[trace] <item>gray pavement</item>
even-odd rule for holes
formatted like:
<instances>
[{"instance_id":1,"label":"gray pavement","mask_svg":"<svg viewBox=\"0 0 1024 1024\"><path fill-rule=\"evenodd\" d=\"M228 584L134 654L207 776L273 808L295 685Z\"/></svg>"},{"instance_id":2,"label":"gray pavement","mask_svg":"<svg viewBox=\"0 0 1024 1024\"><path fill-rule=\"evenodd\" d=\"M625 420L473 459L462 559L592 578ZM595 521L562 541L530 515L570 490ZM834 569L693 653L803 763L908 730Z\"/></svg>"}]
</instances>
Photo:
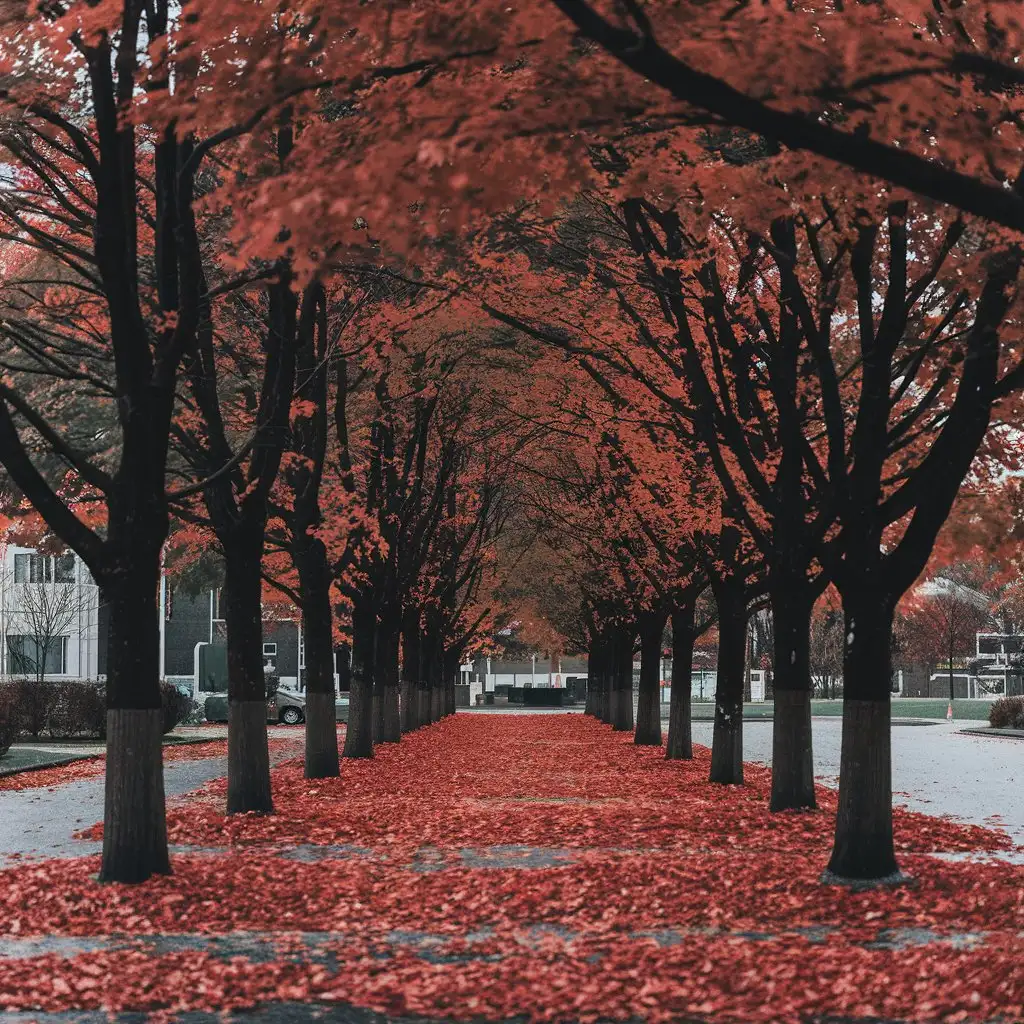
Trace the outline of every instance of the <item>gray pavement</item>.
<instances>
[{"instance_id":1,"label":"gray pavement","mask_svg":"<svg viewBox=\"0 0 1024 1024\"><path fill-rule=\"evenodd\" d=\"M104 776L100 776L55 787L0 792L0 868L10 863L13 854L23 857L70 857L99 852L102 843L73 839L74 833L104 819ZM165 793L168 797L184 794L226 773L226 757L199 760L166 762L164 767Z\"/></svg>"},{"instance_id":2,"label":"gray pavement","mask_svg":"<svg viewBox=\"0 0 1024 1024\"><path fill-rule=\"evenodd\" d=\"M925 725L892 726L893 789L895 802L931 815L949 815L969 823L1004 828L1020 845L1024 845L1024 740L963 734L964 723L931 722ZM812 722L815 771L821 782L835 787L838 783L842 723L840 718L818 717ZM744 728L744 760L771 764L772 722L746 722ZM713 723L693 722L694 742L711 745Z\"/></svg>"}]
</instances>

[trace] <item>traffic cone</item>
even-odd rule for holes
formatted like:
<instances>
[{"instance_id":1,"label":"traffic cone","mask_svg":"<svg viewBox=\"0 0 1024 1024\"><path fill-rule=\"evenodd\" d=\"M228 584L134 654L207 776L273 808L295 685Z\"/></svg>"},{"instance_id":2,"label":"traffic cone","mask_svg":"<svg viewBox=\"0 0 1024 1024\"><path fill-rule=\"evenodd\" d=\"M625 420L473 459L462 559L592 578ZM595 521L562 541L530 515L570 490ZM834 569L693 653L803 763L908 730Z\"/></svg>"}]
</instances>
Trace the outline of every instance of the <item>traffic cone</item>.
<instances>
[{"instance_id":1,"label":"traffic cone","mask_svg":"<svg viewBox=\"0 0 1024 1024\"><path fill-rule=\"evenodd\" d=\"M946 717L947 721L953 721L953 709L952 700L948 704Z\"/></svg>"}]
</instances>

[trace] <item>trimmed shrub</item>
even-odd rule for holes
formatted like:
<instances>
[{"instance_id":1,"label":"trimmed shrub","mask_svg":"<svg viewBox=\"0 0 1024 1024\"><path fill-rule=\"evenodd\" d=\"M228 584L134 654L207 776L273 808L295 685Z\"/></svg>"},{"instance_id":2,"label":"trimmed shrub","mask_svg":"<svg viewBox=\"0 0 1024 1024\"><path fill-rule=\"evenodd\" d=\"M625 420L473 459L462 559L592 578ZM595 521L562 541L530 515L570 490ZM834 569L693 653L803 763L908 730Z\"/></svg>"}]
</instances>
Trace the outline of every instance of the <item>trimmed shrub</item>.
<instances>
[{"instance_id":1,"label":"trimmed shrub","mask_svg":"<svg viewBox=\"0 0 1024 1024\"><path fill-rule=\"evenodd\" d=\"M105 733L106 708L105 703L105 689L102 684L77 680L68 680L51 684L55 695L47 725L51 737L92 736L103 738Z\"/></svg>"},{"instance_id":2,"label":"trimmed shrub","mask_svg":"<svg viewBox=\"0 0 1024 1024\"><path fill-rule=\"evenodd\" d=\"M20 728L19 723L15 687L11 684L0 685L0 757L4 756L8 751Z\"/></svg>"},{"instance_id":3,"label":"trimmed shrub","mask_svg":"<svg viewBox=\"0 0 1024 1024\"><path fill-rule=\"evenodd\" d=\"M1009 728L1024 729L1024 696L1003 697L993 702L989 714L989 725L994 728Z\"/></svg>"},{"instance_id":4,"label":"trimmed shrub","mask_svg":"<svg viewBox=\"0 0 1024 1024\"><path fill-rule=\"evenodd\" d=\"M13 681L10 685L15 689L16 710L19 730L25 732L37 739L47 727L58 697L56 684L32 678L25 678Z\"/></svg>"},{"instance_id":5,"label":"trimmed shrub","mask_svg":"<svg viewBox=\"0 0 1024 1024\"><path fill-rule=\"evenodd\" d=\"M274 673L265 673L266 699L269 701L275 698L280 687L280 679L278 674Z\"/></svg>"},{"instance_id":6,"label":"trimmed shrub","mask_svg":"<svg viewBox=\"0 0 1024 1024\"><path fill-rule=\"evenodd\" d=\"M163 730L165 734L170 732L179 724L185 721L194 715L198 706L190 694L186 694L174 684L163 680L160 684L162 709L164 718L163 723Z\"/></svg>"}]
</instances>

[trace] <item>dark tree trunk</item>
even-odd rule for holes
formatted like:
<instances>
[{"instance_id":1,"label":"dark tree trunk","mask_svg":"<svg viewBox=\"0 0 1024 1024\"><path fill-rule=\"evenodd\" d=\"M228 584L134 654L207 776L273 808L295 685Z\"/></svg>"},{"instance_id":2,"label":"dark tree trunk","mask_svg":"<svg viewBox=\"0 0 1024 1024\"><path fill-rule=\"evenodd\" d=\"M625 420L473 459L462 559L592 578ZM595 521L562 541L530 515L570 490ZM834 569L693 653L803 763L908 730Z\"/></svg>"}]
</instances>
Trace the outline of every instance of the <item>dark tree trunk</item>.
<instances>
[{"instance_id":1,"label":"dark tree trunk","mask_svg":"<svg viewBox=\"0 0 1024 1024\"><path fill-rule=\"evenodd\" d=\"M302 618L305 648L306 694L305 719L305 777L310 779L334 777L339 774L339 757L336 722L333 643L332 629L333 623L330 596L330 577L325 548L320 538L309 537L295 557L303 600Z\"/></svg>"},{"instance_id":2,"label":"dark tree trunk","mask_svg":"<svg viewBox=\"0 0 1024 1024\"><path fill-rule=\"evenodd\" d=\"M719 632L718 666L710 782L726 784L743 784L743 696L747 618L746 601L742 586L735 583L721 583L715 587Z\"/></svg>"},{"instance_id":3,"label":"dark tree trunk","mask_svg":"<svg viewBox=\"0 0 1024 1024\"><path fill-rule=\"evenodd\" d=\"M401 625L397 607L387 606L382 611L377 631L375 659L374 692L374 742L397 742L401 740L399 699L399 656Z\"/></svg>"},{"instance_id":4,"label":"dark tree trunk","mask_svg":"<svg viewBox=\"0 0 1024 1024\"><path fill-rule=\"evenodd\" d=\"M160 540L154 536L147 550L134 552L125 562L123 571L102 587L109 609L106 738L107 761L102 860L99 881L141 882L156 873L170 873L166 831L162 749L163 718L159 686L159 645L157 600Z\"/></svg>"},{"instance_id":5,"label":"dark tree trunk","mask_svg":"<svg viewBox=\"0 0 1024 1024\"><path fill-rule=\"evenodd\" d=\"M227 814L251 812L266 814L273 812L267 730L267 701L263 662L262 595L261 567L263 536L262 527L234 538L225 548L225 582L222 595L227 636L228 687L228 773Z\"/></svg>"},{"instance_id":6,"label":"dark tree trunk","mask_svg":"<svg viewBox=\"0 0 1024 1024\"><path fill-rule=\"evenodd\" d=\"M640 620L641 662L635 735L634 740L637 745L661 745L662 741L660 696L660 670L663 633L667 616L662 610L644 614Z\"/></svg>"},{"instance_id":7,"label":"dark tree trunk","mask_svg":"<svg viewBox=\"0 0 1024 1024\"><path fill-rule=\"evenodd\" d=\"M347 643L342 643L335 650L335 662L337 666L339 692L349 694L351 687L351 646Z\"/></svg>"},{"instance_id":8,"label":"dark tree trunk","mask_svg":"<svg viewBox=\"0 0 1024 1024\"><path fill-rule=\"evenodd\" d=\"M429 631L422 631L420 636L419 675L417 682L417 719L420 726L425 726L431 723L431 690L432 686L431 677L433 661L433 639Z\"/></svg>"},{"instance_id":9,"label":"dark tree trunk","mask_svg":"<svg viewBox=\"0 0 1024 1024\"><path fill-rule=\"evenodd\" d=\"M368 601L357 598L353 605L352 618L352 661L350 687L349 717L343 754L344 758L365 758L373 756L373 681L375 658L376 628L376 614Z\"/></svg>"},{"instance_id":10,"label":"dark tree trunk","mask_svg":"<svg viewBox=\"0 0 1024 1024\"><path fill-rule=\"evenodd\" d=\"M613 728L617 731L632 731L634 727L633 704L633 657L634 635L632 628L625 626L620 626L617 631L616 644L616 662L612 687L613 695Z\"/></svg>"},{"instance_id":11,"label":"dark tree trunk","mask_svg":"<svg viewBox=\"0 0 1024 1024\"><path fill-rule=\"evenodd\" d=\"M418 610L412 605L403 610L402 627L401 709L401 733L407 733L416 729L420 724L417 691L419 678L420 646L420 618Z\"/></svg>"},{"instance_id":12,"label":"dark tree trunk","mask_svg":"<svg viewBox=\"0 0 1024 1024\"><path fill-rule=\"evenodd\" d=\"M441 716L442 660L440 641L437 633L431 630L426 638L421 655L422 662L421 667L426 679L426 687L424 707L424 722L430 724L437 722Z\"/></svg>"},{"instance_id":13,"label":"dark tree trunk","mask_svg":"<svg viewBox=\"0 0 1024 1024\"><path fill-rule=\"evenodd\" d=\"M773 661L774 703L771 810L776 811L816 807L811 722L811 695L812 689L809 652L810 618L815 596L815 588L800 580L789 585L779 584L773 587L770 594L773 620Z\"/></svg>"},{"instance_id":14,"label":"dark tree trunk","mask_svg":"<svg viewBox=\"0 0 1024 1024\"><path fill-rule=\"evenodd\" d=\"M460 660L457 652L444 651L442 663L445 681L444 694L444 708L442 713L446 716L456 714L456 686L459 676L459 668Z\"/></svg>"},{"instance_id":15,"label":"dark tree trunk","mask_svg":"<svg viewBox=\"0 0 1024 1024\"><path fill-rule=\"evenodd\" d=\"M618 650L618 639L613 628L609 627L604 631L604 640L601 646L605 652L601 658L601 675L597 692L599 703L599 713L601 721L606 725L613 725L615 718L615 702L617 698L617 692L615 688L618 672L615 652Z\"/></svg>"},{"instance_id":16,"label":"dark tree trunk","mask_svg":"<svg viewBox=\"0 0 1024 1024\"><path fill-rule=\"evenodd\" d=\"M826 877L835 880L885 880L899 877L893 842L891 760L890 707L892 608L874 586L843 594L846 641L844 649L844 700L838 812L836 820L835 841Z\"/></svg>"},{"instance_id":17,"label":"dark tree trunk","mask_svg":"<svg viewBox=\"0 0 1024 1024\"><path fill-rule=\"evenodd\" d=\"M590 636L587 661L587 684L584 714L593 717L597 716L595 695L596 691L595 686L598 670L599 647L596 633Z\"/></svg>"},{"instance_id":18,"label":"dark tree trunk","mask_svg":"<svg viewBox=\"0 0 1024 1024\"><path fill-rule=\"evenodd\" d=\"M595 682L596 690L595 696L597 717L603 724L612 724L612 697L611 688L613 683L614 669L614 653L615 647L613 635L610 629L606 627L602 630L599 642L598 674Z\"/></svg>"},{"instance_id":19,"label":"dark tree trunk","mask_svg":"<svg viewBox=\"0 0 1024 1024\"><path fill-rule=\"evenodd\" d=\"M690 603L674 608L672 614L672 671L668 739L666 753L668 759L692 759L691 686L694 634L694 605Z\"/></svg>"}]
</instances>

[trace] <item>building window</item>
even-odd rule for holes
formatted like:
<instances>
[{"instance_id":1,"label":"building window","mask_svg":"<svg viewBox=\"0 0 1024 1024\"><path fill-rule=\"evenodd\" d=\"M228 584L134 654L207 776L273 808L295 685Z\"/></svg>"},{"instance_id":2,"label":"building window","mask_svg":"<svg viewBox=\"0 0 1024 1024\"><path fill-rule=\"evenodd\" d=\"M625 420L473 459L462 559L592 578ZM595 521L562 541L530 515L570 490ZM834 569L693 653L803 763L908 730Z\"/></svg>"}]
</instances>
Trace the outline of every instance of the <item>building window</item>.
<instances>
[{"instance_id":1,"label":"building window","mask_svg":"<svg viewBox=\"0 0 1024 1024\"><path fill-rule=\"evenodd\" d=\"M75 557L72 553L55 557L55 566L54 579L56 583L65 584L73 584L75 581Z\"/></svg>"},{"instance_id":2,"label":"building window","mask_svg":"<svg viewBox=\"0 0 1024 1024\"><path fill-rule=\"evenodd\" d=\"M8 670L10 674L21 675L38 674L41 657L45 652L44 674L62 675L67 673L67 653L69 636L52 637L48 645L35 637L23 635L7 635L7 642L9 663Z\"/></svg>"},{"instance_id":3,"label":"building window","mask_svg":"<svg viewBox=\"0 0 1024 1024\"><path fill-rule=\"evenodd\" d=\"M14 560L14 583L33 583L52 582L52 558L35 554L16 554Z\"/></svg>"},{"instance_id":4,"label":"building window","mask_svg":"<svg viewBox=\"0 0 1024 1024\"><path fill-rule=\"evenodd\" d=\"M263 656L265 659L270 658L272 659L277 657L278 651L278 646L276 642L268 642L263 644Z\"/></svg>"},{"instance_id":5,"label":"building window","mask_svg":"<svg viewBox=\"0 0 1024 1024\"><path fill-rule=\"evenodd\" d=\"M76 562L74 554L67 554L55 557L27 553L14 555L14 582L34 584L56 582L62 584L75 584L75 568Z\"/></svg>"},{"instance_id":6,"label":"building window","mask_svg":"<svg viewBox=\"0 0 1024 1024\"><path fill-rule=\"evenodd\" d=\"M305 669L306 665L305 660L305 640L304 637L299 640L298 650L299 668L300 670Z\"/></svg>"}]
</instances>

